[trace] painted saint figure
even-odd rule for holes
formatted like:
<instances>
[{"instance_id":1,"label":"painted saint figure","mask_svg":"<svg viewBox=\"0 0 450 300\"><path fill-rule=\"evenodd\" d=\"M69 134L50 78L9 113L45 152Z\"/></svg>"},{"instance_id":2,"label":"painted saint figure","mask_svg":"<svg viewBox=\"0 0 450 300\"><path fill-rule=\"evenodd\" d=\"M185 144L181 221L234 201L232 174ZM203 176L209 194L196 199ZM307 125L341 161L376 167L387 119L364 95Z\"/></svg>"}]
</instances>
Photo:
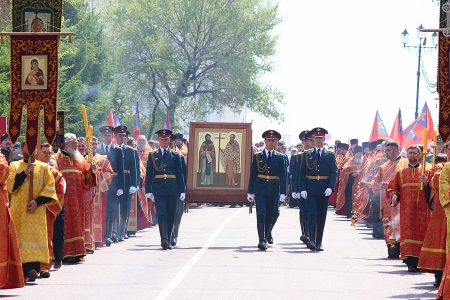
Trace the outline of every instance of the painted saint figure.
<instances>
[{"instance_id":1,"label":"painted saint figure","mask_svg":"<svg viewBox=\"0 0 450 300\"><path fill-rule=\"evenodd\" d=\"M226 185L233 186L238 186L238 173L240 173L240 150L239 143L234 139L236 138L235 134L229 134L229 141L224 149L220 148L221 154L220 160L223 168L225 170L226 178Z\"/></svg>"},{"instance_id":2,"label":"painted saint figure","mask_svg":"<svg viewBox=\"0 0 450 300\"><path fill-rule=\"evenodd\" d=\"M25 83L27 85L36 86L40 85L44 85L44 75L43 70L39 68L37 59L32 59L31 62L31 69L26 78Z\"/></svg>"},{"instance_id":3,"label":"painted saint figure","mask_svg":"<svg viewBox=\"0 0 450 300\"><path fill-rule=\"evenodd\" d=\"M211 140L211 136L208 132L205 136L205 141L201 144L199 152L199 160L198 171L201 175L201 180L200 185L212 185L213 183L214 165L215 167L216 159L215 146Z\"/></svg>"}]
</instances>

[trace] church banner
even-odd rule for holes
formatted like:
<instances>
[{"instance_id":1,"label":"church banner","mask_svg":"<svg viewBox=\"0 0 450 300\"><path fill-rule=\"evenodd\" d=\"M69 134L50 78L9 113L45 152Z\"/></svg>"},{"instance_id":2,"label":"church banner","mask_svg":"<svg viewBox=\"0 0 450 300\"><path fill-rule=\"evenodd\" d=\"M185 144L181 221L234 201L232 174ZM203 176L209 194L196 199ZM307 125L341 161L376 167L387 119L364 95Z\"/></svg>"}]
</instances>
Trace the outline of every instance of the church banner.
<instances>
[{"instance_id":1,"label":"church banner","mask_svg":"<svg viewBox=\"0 0 450 300\"><path fill-rule=\"evenodd\" d=\"M43 126L43 132L47 141L52 144L56 134L56 120L57 114L56 110L57 104L58 54L59 36L56 34L21 34L17 35L11 35L11 95L10 104L9 131L11 142L15 143L20 136L23 108L26 107L26 143L31 154L34 151L38 142L39 132L38 134L39 126ZM43 124L39 125L40 114L41 108L43 111Z\"/></svg>"},{"instance_id":2,"label":"church banner","mask_svg":"<svg viewBox=\"0 0 450 300\"><path fill-rule=\"evenodd\" d=\"M60 32L61 27L62 7L62 0L45 0L41 1L29 0L13 0L12 12L13 30L15 32Z\"/></svg>"},{"instance_id":3,"label":"church banner","mask_svg":"<svg viewBox=\"0 0 450 300\"><path fill-rule=\"evenodd\" d=\"M450 68L449 64L450 46L450 39L444 36L442 32L439 32L439 40L438 67L438 82L439 104L439 133L440 137L443 142L447 142L450 137L450 95L449 76ZM447 28L447 23L446 12L445 14L441 8L440 12L440 28ZM441 0L441 7L445 2Z\"/></svg>"}]
</instances>

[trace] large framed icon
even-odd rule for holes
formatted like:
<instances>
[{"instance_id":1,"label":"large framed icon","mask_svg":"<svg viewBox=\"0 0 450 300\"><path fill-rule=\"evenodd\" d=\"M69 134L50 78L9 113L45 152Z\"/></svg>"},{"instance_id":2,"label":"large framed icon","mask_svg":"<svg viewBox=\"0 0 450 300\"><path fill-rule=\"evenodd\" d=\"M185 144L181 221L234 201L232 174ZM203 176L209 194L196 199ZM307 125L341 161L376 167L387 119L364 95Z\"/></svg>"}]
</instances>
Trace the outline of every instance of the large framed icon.
<instances>
[{"instance_id":1,"label":"large framed icon","mask_svg":"<svg viewBox=\"0 0 450 300\"><path fill-rule=\"evenodd\" d=\"M251 123L245 123L191 122L190 127L188 161L187 187L186 200L190 202L199 203L246 203L246 198L252 155L252 139Z\"/></svg>"}]
</instances>

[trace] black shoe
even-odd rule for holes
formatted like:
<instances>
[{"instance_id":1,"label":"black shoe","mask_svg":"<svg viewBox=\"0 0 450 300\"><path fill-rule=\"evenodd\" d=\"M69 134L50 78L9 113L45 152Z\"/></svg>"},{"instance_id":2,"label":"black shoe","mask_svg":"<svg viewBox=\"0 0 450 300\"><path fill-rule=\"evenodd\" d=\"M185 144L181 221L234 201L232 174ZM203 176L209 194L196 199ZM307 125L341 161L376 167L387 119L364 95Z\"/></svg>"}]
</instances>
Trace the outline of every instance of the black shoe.
<instances>
[{"instance_id":1,"label":"black shoe","mask_svg":"<svg viewBox=\"0 0 450 300\"><path fill-rule=\"evenodd\" d=\"M118 239L118 242L123 242L124 241L124 237L122 236L121 235Z\"/></svg>"},{"instance_id":2,"label":"black shoe","mask_svg":"<svg viewBox=\"0 0 450 300\"><path fill-rule=\"evenodd\" d=\"M118 241L118 239L116 235L113 235L112 238L111 238L114 243L117 243Z\"/></svg>"},{"instance_id":3,"label":"black shoe","mask_svg":"<svg viewBox=\"0 0 450 300\"><path fill-rule=\"evenodd\" d=\"M110 238L106 238L105 240L105 244L108 248L111 244L112 242L112 239Z\"/></svg>"},{"instance_id":4,"label":"black shoe","mask_svg":"<svg viewBox=\"0 0 450 300\"><path fill-rule=\"evenodd\" d=\"M167 239L163 239L161 243L161 248L162 246L163 250L167 250L169 244L168 243Z\"/></svg>"},{"instance_id":5,"label":"black shoe","mask_svg":"<svg viewBox=\"0 0 450 300\"><path fill-rule=\"evenodd\" d=\"M416 267L412 265L408 265L408 272L414 272L412 273L418 272L417 268Z\"/></svg>"},{"instance_id":6,"label":"black shoe","mask_svg":"<svg viewBox=\"0 0 450 300\"><path fill-rule=\"evenodd\" d=\"M387 256L389 257L387 258L392 259L399 259L399 255L397 254L392 254Z\"/></svg>"},{"instance_id":7,"label":"black shoe","mask_svg":"<svg viewBox=\"0 0 450 300\"><path fill-rule=\"evenodd\" d=\"M263 251L265 251L267 249L267 245L266 245L265 241L261 241L258 245L258 248Z\"/></svg>"},{"instance_id":8,"label":"black shoe","mask_svg":"<svg viewBox=\"0 0 450 300\"><path fill-rule=\"evenodd\" d=\"M308 244L310 240L309 241L309 237L305 236L302 235L300 238L300 239L304 244Z\"/></svg>"},{"instance_id":9,"label":"black shoe","mask_svg":"<svg viewBox=\"0 0 450 300\"><path fill-rule=\"evenodd\" d=\"M171 244L170 242L171 246L176 246L177 242L177 238L172 236L171 239Z\"/></svg>"},{"instance_id":10,"label":"black shoe","mask_svg":"<svg viewBox=\"0 0 450 300\"><path fill-rule=\"evenodd\" d=\"M321 244L317 245L316 246L316 251L324 251L324 250Z\"/></svg>"},{"instance_id":11,"label":"black shoe","mask_svg":"<svg viewBox=\"0 0 450 300\"><path fill-rule=\"evenodd\" d=\"M271 233L269 233L267 240L268 244L273 244L273 238Z\"/></svg>"},{"instance_id":12,"label":"black shoe","mask_svg":"<svg viewBox=\"0 0 450 300\"><path fill-rule=\"evenodd\" d=\"M125 234L124 239L129 239L129 237L130 236L126 235Z\"/></svg>"}]
</instances>

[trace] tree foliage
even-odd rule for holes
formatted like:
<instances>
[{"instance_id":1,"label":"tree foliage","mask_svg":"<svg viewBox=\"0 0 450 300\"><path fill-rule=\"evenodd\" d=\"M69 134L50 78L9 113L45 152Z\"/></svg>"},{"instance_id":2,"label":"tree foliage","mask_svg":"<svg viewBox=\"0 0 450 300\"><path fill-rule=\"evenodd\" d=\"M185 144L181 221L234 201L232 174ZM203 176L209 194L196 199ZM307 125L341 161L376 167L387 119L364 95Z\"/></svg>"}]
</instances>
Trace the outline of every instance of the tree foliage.
<instances>
[{"instance_id":1,"label":"tree foliage","mask_svg":"<svg viewBox=\"0 0 450 300\"><path fill-rule=\"evenodd\" d=\"M271 30L280 22L277 5L269 1L254 0L134 0L132 1L111 1L104 17L112 43L116 46L115 60L120 71L116 73L115 81L128 82L129 97L146 104L144 108L151 114L150 132L154 127L157 116L164 116L163 112L168 109L175 121L189 115L192 119L199 118L212 111L220 112L225 105L238 112L247 100L250 108L270 118L283 119L277 108L282 103L283 95L272 87L263 85L260 80L261 75L272 70L273 66L271 59L274 54L277 37Z\"/></svg>"}]
</instances>

